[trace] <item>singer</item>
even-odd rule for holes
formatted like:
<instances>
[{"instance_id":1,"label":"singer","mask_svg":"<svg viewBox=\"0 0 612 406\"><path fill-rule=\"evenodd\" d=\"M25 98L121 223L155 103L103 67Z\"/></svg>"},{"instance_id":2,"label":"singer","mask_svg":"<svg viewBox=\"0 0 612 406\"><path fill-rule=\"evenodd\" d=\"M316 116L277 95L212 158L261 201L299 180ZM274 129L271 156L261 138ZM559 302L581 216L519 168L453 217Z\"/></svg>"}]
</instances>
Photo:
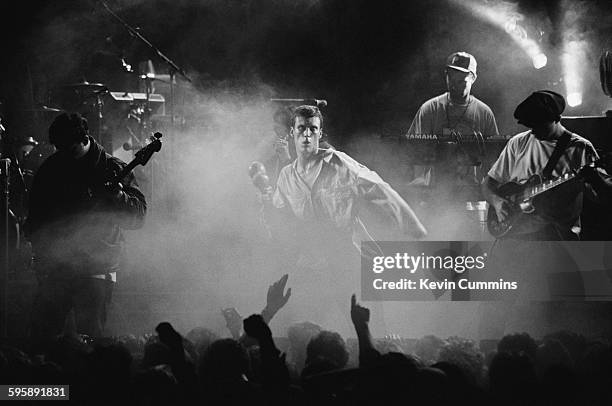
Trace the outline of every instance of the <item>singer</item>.
<instances>
[{"instance_id":1,"label":"singer","mask_svg":"<svg viewBox=\"0 0 612 406\"><path fill-rule=\"evenodd\" d=\"M362 209L367 206L374 209L403 233L413 238L423 238L426 234L426 230L407 203L377 174L354 160L346 154L337 150L320 148L321 131L323 126L323 117L318 107L303 105L295 109L291 122L290 135L294 141L297 158L281 170L275 188L269 186L262 195L264 220L272 236L289 255L288 270L293 262L298 268L318 281L313 284L321 294L327 288L329 294L343 297L341 285L354 290L359 288L358 275L359 256L353 246L360 248L360 242L371 238L359 216ZM298 285L299 276L293 281ZM316 309L320 315L323 309Z\"/></svg>"},{"instance_id":2,"label":"singer","mask_svg":"<svg viewBox=\"0 0 612 406\"><path fill-rule=\"evenodd\" d=\"M262 196L267 213L276 211L308 224L316 224L318 228L324 228L336 234L353 236L355 227L359 220L359 208L365 204L374 205L394 221L397 227L407 234L417 238L423 237L427 232L408 204L385 182L374 172L354 160L346 154L337 150L320 148L320 141L323 122L323 117L319 109L313 106L303 105L295 109L290 130L295 146L297 158L281 170L275 190L270 189Z\"/></svg>"}]
</instances>

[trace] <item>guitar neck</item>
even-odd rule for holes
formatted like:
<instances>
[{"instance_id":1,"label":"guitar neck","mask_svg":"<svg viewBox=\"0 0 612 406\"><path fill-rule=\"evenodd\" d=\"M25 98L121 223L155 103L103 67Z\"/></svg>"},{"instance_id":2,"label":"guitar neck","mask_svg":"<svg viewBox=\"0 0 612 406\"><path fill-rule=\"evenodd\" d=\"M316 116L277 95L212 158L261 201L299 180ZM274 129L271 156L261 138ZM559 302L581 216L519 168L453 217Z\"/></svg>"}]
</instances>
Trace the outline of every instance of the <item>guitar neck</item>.
<instances>
[{"instance_id":1,"label":"guitar neck","mask_svg":"<svg viewBox=\"0 0 612 406\"><path fill-rule=\"evenodd\" d=\"M119 182L126 176L139 164L137 160L133 160L129 163L125 166L125 167L120 173L116 175L114 180L115 182Z\"/></svg>"},{"instance_id":2,"label":"guitar neck","mask_svg":"<svg viewBox=\"0 0 612 406\"><path fill-rule=\"evenodd\" d=\"M115 177L114 181L119 182L133 170L136 166L141 165L145 166L154 153L161 150L161 139L162 135L160 132L156 132L153 136L149 137L149 143L138 151L135 156L133 160L127 164L123 170Z\"/></svg>"},{"instance_id":3,"label":"guitar neck","mask_svg":"<svg viewBox=\"0 0 612 406\"><path fill-rule=\"evenodd\" d=\"M521 200L528 200L533 198L544 193L553 189L561 185L578 177L578 173L567 173L562 176L555 179L543 182L526 188L521 195Z\"/></svg>"}]
</instances>

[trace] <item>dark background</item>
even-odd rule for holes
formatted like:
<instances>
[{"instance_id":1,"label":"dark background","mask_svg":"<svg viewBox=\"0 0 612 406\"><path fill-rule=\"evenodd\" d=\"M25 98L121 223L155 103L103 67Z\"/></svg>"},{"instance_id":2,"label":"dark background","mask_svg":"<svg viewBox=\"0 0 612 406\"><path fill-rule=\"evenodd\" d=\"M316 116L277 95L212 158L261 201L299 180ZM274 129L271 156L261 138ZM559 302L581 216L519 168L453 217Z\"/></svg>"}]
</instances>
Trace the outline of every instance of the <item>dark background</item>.
<instances>
[{"instance_id":1,"label":"dark background","mask_svg":"<svg viewBox=\"0 0 612 406\"><path fill-rule=\"evenodd\" d=\"M111 8L190 74L198 91L205 93L223 91L243 95L259 94L265 97L314 97L328 100L328 131L337 143L342 144L356 131L372 131L395 135L407 129L416 110L423 101L444 91L443 68L447 55L458 50L470 51L477 58L479 75L473 93L492 107L503 135L519 130L511 116L515 105L533 90L547 88L565 93L559 59L563 32L571 29L589 41L588 59L581 62L589 74L584 79L584 103L565 112L570 115L599 114L610 106L598 83L598 57L602 50L610 46L612 4L608 1L573 2L536 0L511 2L524 17L520 23L548 56L548 65L539 71L534 69L529 58L503 30L479 18L458 2L438 0L390 1L306 0L292 1L270 0L192 1L183 0L107 1ZM158 73L168 70L165 64L139 41L134 38L96 1L52 1L26 0L3 6L1 101L6 122L18 127L19 112L38 103L49 104L51 91L59 85L86 79L90 82L103 82L113 91L132 90L138 86L138 78L121 71L120 54L137 69L138 62L151 59ZM584 15L574 23L562 19L577 4ZM473 1L490 7L502 2Z\"/></svg>"}]
</instances>

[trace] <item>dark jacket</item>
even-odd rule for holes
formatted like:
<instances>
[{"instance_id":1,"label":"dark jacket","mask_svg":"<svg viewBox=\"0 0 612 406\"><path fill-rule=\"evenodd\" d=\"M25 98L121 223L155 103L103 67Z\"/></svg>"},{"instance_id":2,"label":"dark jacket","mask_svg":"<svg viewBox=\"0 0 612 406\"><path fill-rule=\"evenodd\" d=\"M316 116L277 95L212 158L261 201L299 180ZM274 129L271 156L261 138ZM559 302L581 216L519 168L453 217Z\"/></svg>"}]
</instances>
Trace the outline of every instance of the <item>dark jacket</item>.
<instances>
[{"instance_id":1,"label":"dark jacket","mask_svg":"<svg viewBox=\"0 0 612 406\"><path fill-rule=\"evenodd\" d=\"M49 157L40 167L34 178L31 190L26 230L32 244L38 271L67 277L100 274L117 271L123 239L121 229L136 229L142 226L146 211L146 204L144 196L138 189L132 172L122 179L123 193L120 199L112 199L104 186L105 182L109 181L127 165L107 152L90 137L91 147L85 156L77 160L57 153Z\"/></svg>"}]
</instances>

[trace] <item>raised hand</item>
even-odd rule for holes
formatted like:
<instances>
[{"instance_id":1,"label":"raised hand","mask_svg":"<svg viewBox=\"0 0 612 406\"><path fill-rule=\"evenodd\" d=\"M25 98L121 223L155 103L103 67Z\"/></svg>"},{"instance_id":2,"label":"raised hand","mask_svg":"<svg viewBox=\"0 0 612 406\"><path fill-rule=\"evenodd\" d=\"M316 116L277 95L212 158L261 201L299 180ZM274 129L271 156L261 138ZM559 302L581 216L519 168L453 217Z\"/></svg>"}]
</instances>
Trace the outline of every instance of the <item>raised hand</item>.
<instances>
[{"instance_id":1,"label":"raised hand","mask_svg":"<svg viewBox=\"0 0 612 406\"><path fill-rule=\"evenodd\" d=\"M357 335L359 346L359 362L360 366L374 365L374 364L380 356L380 353L375 349L369 328L370 313L369 309L358 304L356 299L356 295L354 293L351 297L351 318Z\"/></svg>"},{"instance_id":2,"label":"raised hand","mask_svg":"<svg viewBox=\"0 0 612 406\"><path fill-rule=\"evenodd\" d=\"M351 297L351 319L353 323L356 328L367 326L369 322L370 317L370 313L369 309L358 304L356 300L356 296L354 293Z\"/></svg>"},{"instance_id":3,"label":"raised hand","mask_svg":"<svg viewBox=\"0 0 612 406\"><path fill-rule=\"evenodd\" d=\"M285 289L288 278L288 274L284 274L280 279L269 286L267 294L266 306L262 314L262 315L268 323L272 318L288 301L291 295L291 288L288 288L285 294Z\"/></svg>"},{"instance_id":4,"label":"raised hand","mask_svg":"<svg viewBox=\"0 0 612 406\"><path fill-rule=\"evenodd\" d=\"M236 339L240 337L240 333L242 326L243 321L242 316L238 313L236 309L232 307L233 308L226 308L221 310L223 316L226 322L226 326L232 335L232 337Z\"/></svg>"}]
</instances>

